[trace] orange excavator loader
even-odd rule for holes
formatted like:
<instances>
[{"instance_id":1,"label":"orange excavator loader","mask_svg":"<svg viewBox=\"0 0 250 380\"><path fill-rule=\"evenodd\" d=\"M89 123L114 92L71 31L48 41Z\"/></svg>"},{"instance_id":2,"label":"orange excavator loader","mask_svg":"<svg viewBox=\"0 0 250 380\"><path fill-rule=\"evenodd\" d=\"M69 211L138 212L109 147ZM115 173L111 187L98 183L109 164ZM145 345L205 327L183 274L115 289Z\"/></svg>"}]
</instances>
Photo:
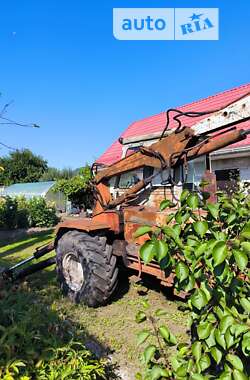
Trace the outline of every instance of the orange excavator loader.
<instances>
[{"instance_id":1,"label":"orange excavator loader","mask_svg":"<svg viewBox=\"0 0 250 380\"><path fill-rule=\"evenodd\" d=\"M117 286L119 275L119 267L122 265L140 273L147 273L158 278L163 285L173 286L173 276L162 270L156 262L144 265L139 256L139 247L144 241L145 237L134 239L133 234L141 225L158 226L163 225L169 210L160 211L159 206L161 201L165 198L172 200L178 198L178 194L187 181L187 172L190 161L199 160L204 163L205 176L209 181L208 189L211 194L211 200L215 197L216 187L216 182L209 166L209 154L246 138L249 131L237 129L237 125L250 119L250 94L246 95L220 110L212 110L208 112L183 112L171 109L167 113L167 124L160 136L153 135L142 136L136 141L120 139L123 146L123 159L105 168L94 165L93 193L95 201L92 217L67 220L57 226L55 241L49 245L40 249L30 258L4 271L4 276L19 278L52 264L56 263L59 282L64 293L74 301L81 302L94 307L105 304L113 294ZM21 266L32 260L43 256L54 249L56 250L56 258L51 258L20 270ZM182 116L203 118L192 127L182 126ZM171 114L176 123L176 128L170 130L168 127Z\"/></svg>"}]
</instances>

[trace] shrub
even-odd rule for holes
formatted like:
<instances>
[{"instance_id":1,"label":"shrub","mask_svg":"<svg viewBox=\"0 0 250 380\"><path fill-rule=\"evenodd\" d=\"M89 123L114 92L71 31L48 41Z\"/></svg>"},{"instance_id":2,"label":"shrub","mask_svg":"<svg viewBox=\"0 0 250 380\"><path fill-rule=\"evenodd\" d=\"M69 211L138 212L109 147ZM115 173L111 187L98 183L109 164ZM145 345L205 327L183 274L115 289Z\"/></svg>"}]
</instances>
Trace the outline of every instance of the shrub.
<instances>
[{"instance_id":1,"label":"shrub","mask_svg":"<svg viewBox=\"0 0 250 380\"><path fill-rule=\"evenodd\" d=\"M0 223L1 227L11 229L16 228L17 224L18 204L16 199L13 199L7 196L5 200L1 202L0 217Z\"/></svg>"},{"instance_id":2,"label":"shrub","mask_svg":"<svg viewBox=\"0 0 250 380\"><path fill-rule=\"evenodd\" d=\"M250 206L250 199L242 191L231 197L220 193L217 204L206 203L207 193L202 202L198 196L185 190L182 194L178 211L168 216L166 225L154 230L149 227L142 227L137 231L136 236L140 236L148 233L152 237L140 248L140 255L143 261L147 264L154 260L158 261L162 270L175 273L175 287L177 291L185 291L188 295L187 309L190 313L189 327L191 334L190 344L178 344L177 353L170 364L169 359L165 360L162 348L162 339L167 347L177 343L174 337L166 326L157 327L154 319L143 310L139 311L137 318L137 322L143 322L148 318L153 323L153 335L161 338L156 345L149 345L144 352L144 357L147 370L145 380L155 380L164 378L171 379L181 379L204 380L209 379L232 380L248 380L250 375L249 361L250 351L250 290L249 267L250 245L250 224L249 220ZM161 203L161 209L171 206L170 202L166 200ZM141 337L147 339L152 333L146 331Z\"/></svg>"},{"instance_id":3,"label":"shrub","mask_svg":"<svg viewBox=\"0 0 250 380\"><path fill-rule=\"evenodd\" d=\"M30 227L50 227L55 225L58 221L58 219L56 215L56 210L53 204L47 204L44 198L33 198L28 202L29 222Z\"/></svg>"},{"instance_id":4,"label":"shrub","mask_svg":"<svg viewBox=\"0 0 250 380\"><path fill-rule=\"evenodd\" d=\"M47 204L44 198L34 198L27 200L23 197L18 197L14 199L9 197L0 199L0 227L7 229L23 228L34 227L50 227L55 225L58 221L55 208L53 204Z\"/></svg>"}]
</instances>

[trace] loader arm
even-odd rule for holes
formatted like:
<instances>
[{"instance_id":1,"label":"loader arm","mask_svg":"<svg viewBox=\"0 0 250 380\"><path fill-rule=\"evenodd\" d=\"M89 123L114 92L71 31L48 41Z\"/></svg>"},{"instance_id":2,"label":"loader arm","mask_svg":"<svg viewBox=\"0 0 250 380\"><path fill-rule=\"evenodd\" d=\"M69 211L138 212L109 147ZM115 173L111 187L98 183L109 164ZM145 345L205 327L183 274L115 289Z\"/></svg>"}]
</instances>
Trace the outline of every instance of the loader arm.
<instances>
[{"instance_id":1,"label":"loader arm","mask_svg":"<svg viewBox=\"0 0 250 380\"><path fill-rule=\"evenodd\" d=\"M132 187L122 195L114 200L109 195L107 183L111 177L136 169L147 166L160 169L159 171L177 166L183 163L226 147L230 145L246 138L248 132L244 130L237 130L236 125L250 120L250 95L248 94L240 99L218 111L211 111L207 113L211 115L197 123L192 127L181 127L180 124L181 111L175 110L178 114L175 119L180 125L167 136L148 147L141 147L139 151L127 157L122 159L109 167L101 171L96 175L95 179L97 202L94 214L100 213L103 209L111 209L121 204L147 186L151 179L142 180ZM199 116L206 113L191 113L183 113L184 117L194 115Z\"/></svg>"}]
</instances>

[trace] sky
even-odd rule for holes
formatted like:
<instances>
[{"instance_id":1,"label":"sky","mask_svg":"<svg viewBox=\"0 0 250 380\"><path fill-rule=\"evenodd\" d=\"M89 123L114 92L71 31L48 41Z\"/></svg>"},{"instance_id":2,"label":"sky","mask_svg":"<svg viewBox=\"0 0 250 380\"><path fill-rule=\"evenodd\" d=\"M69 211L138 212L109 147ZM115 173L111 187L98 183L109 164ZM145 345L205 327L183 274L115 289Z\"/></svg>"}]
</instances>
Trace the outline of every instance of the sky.
<instances>
[{"instance_id":1,"label":"sky","mask_svg":"<svg viewBox=\"0 0 250 380\"><path fill-rule=\"evenodd\" d=\"M13 100L5 116L21 122L30 122L39 124L41 129L20 128L1 125L1 142L16 148L28 148L48 160L49 165L60 168L67 167L75 168L94 161L108 148L133 121L158 113L172 107L176 107L248 82L250 78L249 64L250 60L249 28L250 4L247 0L234 1L230 0L174 0L118 0L114 1L56 0L9 0L1 3L0 44L1 49L0 68L0 106ZM220 41L120 41L113 38L112 23L113 8L123 8L136 7L191 8L220 7ZM2 147L0 151L0 156L8 154L8 150Z\"/></svg>"}]
</instances>

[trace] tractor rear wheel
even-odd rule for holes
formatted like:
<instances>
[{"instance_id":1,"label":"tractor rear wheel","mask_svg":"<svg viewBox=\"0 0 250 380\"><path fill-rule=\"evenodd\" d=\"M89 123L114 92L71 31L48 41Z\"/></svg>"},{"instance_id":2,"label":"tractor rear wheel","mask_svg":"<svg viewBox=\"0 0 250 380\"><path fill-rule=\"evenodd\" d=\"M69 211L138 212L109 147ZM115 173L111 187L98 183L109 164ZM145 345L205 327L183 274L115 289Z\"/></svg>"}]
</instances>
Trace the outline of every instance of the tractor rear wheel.
<instances>
[{"instance_id":1,"label":"tractor rear wheel","mask_svg":"<svg viewBox=\"0 0 250 380\"><path fill-rule=\"evenodd\" d=\"M77 303L82 302L92 307L96 307L106 304L116 288L118 280L118 269L116 263L116 257L112 253L112 246L108 244L106 237L100 236L91 236L85 232L73 231L69 231L62 236L58 241L56 250L57 272L60 285L64 293L72 300Z\"/></svg>"}]
</instances>

